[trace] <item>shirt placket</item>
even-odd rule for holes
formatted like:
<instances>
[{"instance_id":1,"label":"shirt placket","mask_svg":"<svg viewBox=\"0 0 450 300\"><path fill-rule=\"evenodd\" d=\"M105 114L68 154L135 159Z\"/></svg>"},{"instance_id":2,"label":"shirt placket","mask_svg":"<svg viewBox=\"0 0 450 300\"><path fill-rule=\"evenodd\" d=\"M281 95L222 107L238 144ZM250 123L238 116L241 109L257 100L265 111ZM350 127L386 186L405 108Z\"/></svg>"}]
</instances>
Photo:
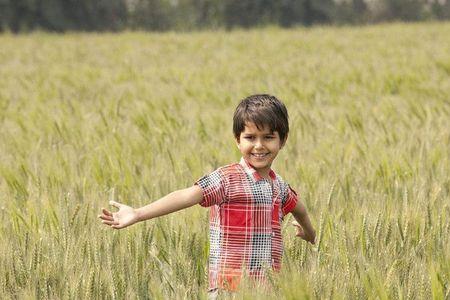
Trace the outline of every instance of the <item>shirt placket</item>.
<instances>
[{"instance_id":1,"label":"shirt placket","mask_svg":"<svg viewBox=\"0 0 450 300\"><path fill-rule=\"evenodd\" d=\"M271 226L272 224L271 233L271 245L272 243L271 252L271 259L272 267L274 267L275 263L275 257L276 255L274 249L275 249L274 245L274 241L277 235L277 228L279 228L279 219L280 211L281 207L280 206L281 204L279 200L277 187L274 180L271 180L272 202L272 215Z\"/></svg>"}]
</instances>

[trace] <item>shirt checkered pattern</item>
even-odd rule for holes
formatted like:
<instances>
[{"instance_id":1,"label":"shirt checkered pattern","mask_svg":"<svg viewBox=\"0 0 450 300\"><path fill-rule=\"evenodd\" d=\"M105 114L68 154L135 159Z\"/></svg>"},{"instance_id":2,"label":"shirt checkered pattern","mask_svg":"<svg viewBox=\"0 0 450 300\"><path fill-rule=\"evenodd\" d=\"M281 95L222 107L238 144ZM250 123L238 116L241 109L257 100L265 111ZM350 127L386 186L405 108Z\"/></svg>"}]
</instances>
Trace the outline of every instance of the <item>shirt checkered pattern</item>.
<instances>
[{"instance_id":1,"label":"shirt checkered pattern","mask_svg":"<svg viewBox=\"0 0 450 300\"><path fill-rule=\"evenodd\" d=\"M269 174L272 180L263 179L249 163L242 159L239 163L224 166L201 178L196 183L203 191L203 199L200 205L206 207L210 207L210 242L209 265L209 286L210 290L218 288L235 291L244 272L254 278L263 279L267 269L280 270L283 249L281 231L281 223L284 215L293 210L297 202L297 195L282 178L271 170Z\"/></svg>"}]
</instances>

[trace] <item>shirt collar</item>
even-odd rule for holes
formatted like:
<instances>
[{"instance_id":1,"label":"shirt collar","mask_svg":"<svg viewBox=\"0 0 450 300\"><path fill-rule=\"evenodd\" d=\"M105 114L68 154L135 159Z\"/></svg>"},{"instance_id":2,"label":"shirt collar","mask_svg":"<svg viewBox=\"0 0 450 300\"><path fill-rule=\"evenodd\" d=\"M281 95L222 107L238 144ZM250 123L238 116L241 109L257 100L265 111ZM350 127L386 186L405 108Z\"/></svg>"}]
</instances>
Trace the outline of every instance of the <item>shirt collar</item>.
<instances>
[{"instance_id":1,"label":"shirt collar","mask_svg":"<svg viewBox=\"0 0 450 300\"><path fill-rule=\"evenodd\" d=\"M255 181L263 180L264 178L255 170L253 166L249 163L242 157L240 161L240 163L244 169L247 174ZM269 175L272 180L274 180L276 179L276 175L274 171L271 169L270 168Z\"/></svg>"}]
</instances>

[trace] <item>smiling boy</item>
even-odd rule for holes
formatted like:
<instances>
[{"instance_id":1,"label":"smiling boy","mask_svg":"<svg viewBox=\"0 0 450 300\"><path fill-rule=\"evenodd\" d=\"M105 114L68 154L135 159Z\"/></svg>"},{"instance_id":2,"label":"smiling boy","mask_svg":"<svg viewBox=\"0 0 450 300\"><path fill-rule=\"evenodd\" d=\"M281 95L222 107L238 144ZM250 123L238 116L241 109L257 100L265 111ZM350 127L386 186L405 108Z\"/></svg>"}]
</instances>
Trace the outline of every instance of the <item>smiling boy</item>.
<instances>
[{"instance_id":1,"label":"smiling boy","mask_svg":"<svg viewBox=\"0 0 450 300\"><path fill-rule=\"evenodd\" d=\"M286 142L289 130L287 110L283 103L274 96L264 94L249 96L240 102L233 117L233 130L237 145L242 155L240 162L222 167L199 179L192 187L174 192L148 205L137 209L112 201L109 203L120 210L114 213L102 208L102 215L99 216L104 224L116 229L120 229L138 222L161 216L197 204L210 208L209 292L215 293L219 290L236 290L243 275L248 275L256 280L264 279L267 270L279 270L281 266L282 249L281 223L285 214L292 213L297 222L297 236L311 243L315 242L315 233L303 204L299 200L295 191L278 175L271 168L272 163Z\"/></svg>"}]
</instances>

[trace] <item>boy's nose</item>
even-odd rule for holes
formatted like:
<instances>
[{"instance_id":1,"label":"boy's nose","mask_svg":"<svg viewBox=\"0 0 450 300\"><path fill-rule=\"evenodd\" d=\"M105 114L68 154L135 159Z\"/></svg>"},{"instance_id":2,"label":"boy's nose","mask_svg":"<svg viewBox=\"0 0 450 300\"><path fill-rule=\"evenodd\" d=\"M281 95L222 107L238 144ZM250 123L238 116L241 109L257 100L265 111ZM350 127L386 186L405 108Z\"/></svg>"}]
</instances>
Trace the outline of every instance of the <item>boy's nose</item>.
<instances>
[{"instance_id":1,"label":"boy's nose","mask_svg":"<svg viewBox=\"0 0 450 300\"><path fill-rule=\"evenodd\" d=\"M263 146L261 142L262 141L256 140L254 146L255 149L259 149L263 148Z\"/></svg>"}]
</instances>

